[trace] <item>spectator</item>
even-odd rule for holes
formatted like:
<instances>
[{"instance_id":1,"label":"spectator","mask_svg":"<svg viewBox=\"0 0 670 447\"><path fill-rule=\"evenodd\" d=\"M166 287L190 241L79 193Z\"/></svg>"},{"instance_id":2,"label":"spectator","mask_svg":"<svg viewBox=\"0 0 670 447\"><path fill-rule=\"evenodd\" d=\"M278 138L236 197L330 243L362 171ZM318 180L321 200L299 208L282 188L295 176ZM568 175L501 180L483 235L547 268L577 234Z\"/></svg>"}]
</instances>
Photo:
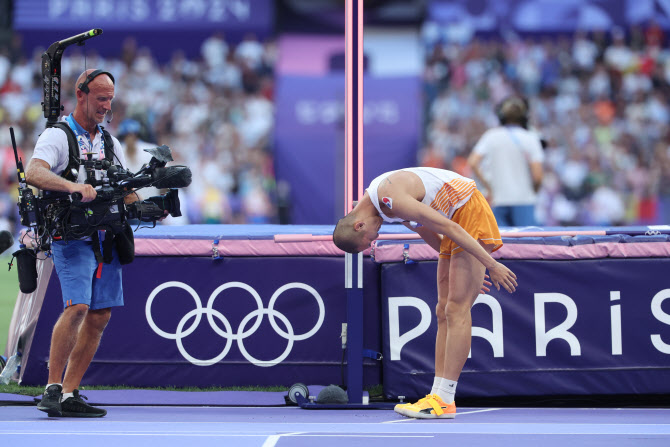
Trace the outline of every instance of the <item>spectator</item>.
<instances>
[{"instance_id":1,"label":"spectator","mask_svg":"<svg viewBox=\"0 0 670 447\"><path fill-rule=\"evenodd\" d=\"M447 45L434 25L426 40L426 91L430 92L426 106L425 141L419 159L431 166L446 166L451 169L460 157L465 156L496 118L490 104L513 91L525 92L532 111L532 120L551 143L545 154L544 167L546 182L538 194L537 218L540 225L565 225L667 223L670 212L670 113L670 53L661 49L666 36L656 23L651 22L643 31L644 39L631 32L635 42L627 42L625 30L615 29L609 36L605 31L576 32L571 41L554 45L540 44L531 38L485 45L475 39L436 53L436 47ZM488 97L482 97L482 78L487 80ZM440 67L449 67L441 77L437 77L437 59Z\"/></svg>"},{"instance_id":2,"label":"spectator","mask_svg":"<svg viewBox=\"0 0 670 447\"><path fill-rule=\"evenodd\" d=\"M469 158L468 162L482 186L487 192L496 220L500 226L536 226L535 213L536 194L541 186L543 174L542 166L544 159L541 142L537 134L528 130L528 104L524 98L513 96L502 101L496 108L500 125L485 132L475 146Z\"/></svg>"}]
</instances>

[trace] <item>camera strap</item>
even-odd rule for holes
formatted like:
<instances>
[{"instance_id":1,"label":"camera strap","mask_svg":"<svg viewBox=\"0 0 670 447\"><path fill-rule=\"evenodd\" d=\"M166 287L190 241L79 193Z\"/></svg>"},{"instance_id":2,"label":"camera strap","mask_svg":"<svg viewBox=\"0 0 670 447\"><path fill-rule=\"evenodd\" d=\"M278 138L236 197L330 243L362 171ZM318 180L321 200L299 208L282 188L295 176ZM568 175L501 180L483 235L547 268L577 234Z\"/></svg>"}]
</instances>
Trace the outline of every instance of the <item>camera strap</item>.
<instances>
[{"instance_id":1,"label":"camera strap","mask_svg":"<svg viewBox=\"0 0 670 447\"><path fill-rule=\"evenodd\" d=\"M99 278L101 277L101 273L103 261L103 258L101 250L101 244L99 235L100 231L94 231L91 237L92 241L93 249L98 266L96 273L96 277Z\"/></svg>"},{"instance_id":2,"label":"camera strap","mask_svg":"<svg viewBox=\"0 0 670 447\"><path fill-rule=\"evenodd\" d=\"M68 164L63 172L61 176L70 181L76 182L78 175L80 160L80 155L75 134L70 128L67 123L61 122L51 124L47 124L47 127L51 127L58 128L64 131L67 137L69 153L68 158Z\"/></svg>"},{"instance_id":3,"label":"camera strap","mask_svg":"<svg viewBox=\"0 0 670 447\"><path fill-rule=\"evenodd\" d=\"M107 230L104 231L104 241L99 240L102 232L102 229L94 232L91 236L93 247L93 249L98 266L95 277L100 278L103 264L110 264L113 259L113 254L114 236L112 232Z\"/></svg>"}]
</instances>

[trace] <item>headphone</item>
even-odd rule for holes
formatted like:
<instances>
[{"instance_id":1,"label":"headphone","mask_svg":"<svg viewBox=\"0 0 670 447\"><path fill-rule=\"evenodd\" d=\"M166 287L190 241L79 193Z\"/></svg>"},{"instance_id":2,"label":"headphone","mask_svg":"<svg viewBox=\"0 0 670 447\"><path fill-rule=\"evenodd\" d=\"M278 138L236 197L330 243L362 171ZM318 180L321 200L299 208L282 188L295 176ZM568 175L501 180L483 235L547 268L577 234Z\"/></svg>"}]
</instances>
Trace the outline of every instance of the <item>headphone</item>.
<instances>
[{"instance_id":1,"label":"headphone","mask_svg":"<svg viewBox=\"0 0 670 447\"><path fill-rule=\"evenodd\" d=\"M78 85L78 88L85 93L88 94L90 90L88 84L95 78L100 75L105 74L109 76L113 84L115 84L115 80L112 74L106 71L100 69L96 69L86 76L86 80Z\"/></svg>"},{"instance_id":2,"label":"headphone","mask_svg":"<svg viewBox=\"0 0 670 447\"><path fill-rule=\"evenodd\" d=\"M502 125L513 123L518 124L527 129L528 125L529 104L527 99L525 97L517 96L509 96L501 101L496 107L495 110L496 115Z\"/></svg>"}]
</instances>

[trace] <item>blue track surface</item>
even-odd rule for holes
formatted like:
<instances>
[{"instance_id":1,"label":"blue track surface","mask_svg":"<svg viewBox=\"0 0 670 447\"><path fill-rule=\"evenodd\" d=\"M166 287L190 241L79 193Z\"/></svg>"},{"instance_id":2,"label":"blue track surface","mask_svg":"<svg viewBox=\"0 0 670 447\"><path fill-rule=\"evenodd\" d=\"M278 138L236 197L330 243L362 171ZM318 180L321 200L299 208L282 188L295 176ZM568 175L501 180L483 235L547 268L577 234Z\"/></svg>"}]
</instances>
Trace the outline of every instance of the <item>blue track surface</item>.
<instances>
[{"instance_id":1,"label":"blue track surface","mask_svg":"<svg viewBox=\"0 0 670 447\"><path fill-rule=\"evenodd\" d=\"M172 447L177 445L256 447L315 446L334 447L344 446L387 447L412 445L433 446L457 445L462 446L566 447L583 446L670 446L670 409L640 409L460 408L455 420L416 420L404 418L391 411L353 411L332 410L308 411L293 407L262 408L160 407L108 407L108 415L101 419L81 419L49 418L31 406L0 407L0 437L5 445L37 445L60 446L84 445L125 447L159 445Z\"/></svg>"}]
</instances>

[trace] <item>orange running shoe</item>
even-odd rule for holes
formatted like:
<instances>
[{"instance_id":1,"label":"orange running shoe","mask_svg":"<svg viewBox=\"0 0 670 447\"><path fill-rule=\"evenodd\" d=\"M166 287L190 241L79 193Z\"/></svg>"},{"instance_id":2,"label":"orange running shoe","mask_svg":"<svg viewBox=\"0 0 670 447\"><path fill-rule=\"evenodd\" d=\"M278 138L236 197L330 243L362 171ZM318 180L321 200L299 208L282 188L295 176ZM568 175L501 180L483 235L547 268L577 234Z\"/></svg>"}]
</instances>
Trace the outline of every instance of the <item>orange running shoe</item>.
<instances>
[{"instance_id":1,"label":"orange running shoe","mask_svg":"<svg viewBox=\"0 0 670 447\"><path fill-rule=\"evenodd\" d=\"M428 395L424 398L413 404L397 405L395 411L405 416L413 418L428 419L442 418L449 419L455 418L456 412L456 403L446 404L438 395L434 394L432 395Z\"/></svg>"},{"instance_id":2,"label":"orange running shoe","mask_svg":"<svg viewBox=\"0 0 670 447\"><path fill-rule=\"evenodd\" d=\"M405 407L412 405L416 405L424 401L429 398L430 398L430 395L427 395L427 396L421 399L415 403L408 402L406 403L401 403L397 404L394 408L394 411L402 415L404 415L403 410Z\"/></svg>"}]
</instances>

